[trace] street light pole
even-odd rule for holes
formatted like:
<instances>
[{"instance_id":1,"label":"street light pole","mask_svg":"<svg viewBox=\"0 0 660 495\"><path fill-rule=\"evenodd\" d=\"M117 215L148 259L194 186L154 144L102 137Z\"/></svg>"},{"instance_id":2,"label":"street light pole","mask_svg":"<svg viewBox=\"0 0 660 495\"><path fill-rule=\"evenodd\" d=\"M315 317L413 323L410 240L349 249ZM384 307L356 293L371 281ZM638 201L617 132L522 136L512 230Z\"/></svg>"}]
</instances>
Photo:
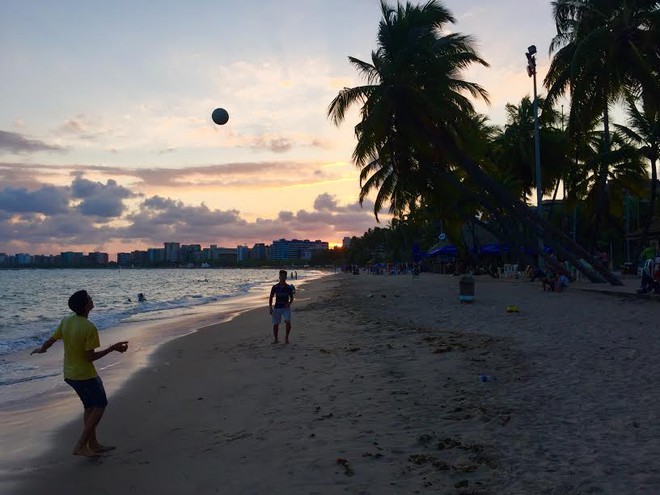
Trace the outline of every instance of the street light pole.
<instances>
[{"instance_id":1,"label":"street light pole","mask_svg":"<svg viewBox=\"0 0 660 495\"><path fill-rule=\"evenodd\" d=\"M535 45L530 45L525 55L528 61L527 70L528 76L533 78L533 94L534 98L533 102L534 124L535 164L536 187L537 193L537 213L540 219L543 215L542 197L541 174L540 145L540 136L538 114L538 101L536 76L537 72L536 67L536 56L537 50ZM539 237L539 246L540 252L544 249L542 239ZM539 254L539 265L542 265L541 257Z\"/></svg>"},{"instance_id":2,"label":"street light pole","mask_svg":"<svg viewBox=\"0 0 660 495\"><path fill-rule=\"evenodd\" d=\"M528 62L527 72L529 76L533 78L533 94L534 98L533 102L534 124L535 158L535 166L537 197L537 211L539 216L542 217L542 198L541 175L540 150L540 136L538 114L538 100L536 74L536 53L537 51L535 45L531 45L528 49L526 55Z\"/></svg>"}]
</instances>

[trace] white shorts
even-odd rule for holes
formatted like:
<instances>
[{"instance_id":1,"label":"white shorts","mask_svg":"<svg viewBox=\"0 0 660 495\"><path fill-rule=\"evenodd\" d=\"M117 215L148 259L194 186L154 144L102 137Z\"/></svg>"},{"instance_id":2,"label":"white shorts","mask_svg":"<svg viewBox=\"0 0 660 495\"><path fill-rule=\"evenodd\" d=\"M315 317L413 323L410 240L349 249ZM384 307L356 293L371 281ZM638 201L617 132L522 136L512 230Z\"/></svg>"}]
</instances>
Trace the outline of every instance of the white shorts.
<instances>
[{"instance_id":1,"label":"white shorts","mask_svg":"<svg viewBox=\"0 0 660 495\"><path fill-rule=\"evenodd\" d=\"M291 322L291 312L290 308L273 308L272 321L273 325L280 324L283 316L285 322Z\"/></svg>"}]
</instances>

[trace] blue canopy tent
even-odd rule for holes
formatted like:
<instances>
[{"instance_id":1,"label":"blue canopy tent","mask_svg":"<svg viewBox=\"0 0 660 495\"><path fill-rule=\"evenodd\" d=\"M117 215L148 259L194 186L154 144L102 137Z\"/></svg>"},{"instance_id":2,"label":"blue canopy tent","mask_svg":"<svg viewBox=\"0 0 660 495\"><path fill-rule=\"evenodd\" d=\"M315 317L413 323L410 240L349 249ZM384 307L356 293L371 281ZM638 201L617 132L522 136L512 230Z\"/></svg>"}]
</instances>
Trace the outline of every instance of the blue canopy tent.
<instances>
[{"instance_id":1,"label":"blue canopy tent","mask_svg":"<svg viewBox=\"0 0 660 495\"><path fill-rule=\"evenodd\" d=\"M433 249L427 253L429 256L443 256L441 255L450 256L456 256L458 251L455 245L447 245L439 247Z\"/></svg>"},{"instance_id":2,"label":"blue canopy tent","mask_svg":"<svg viewBox=\"0 0 660 495\"><path fill-rule=\"evenodd\" d=\"M478 254L482 254L499 255L509 253L511 250L510 245L494 243L479 246L478 250ZM457 247L449 243L448 245L437 247L425 253L429 256L456 256L458 252ZM519 252L536 255L536 251L535 251L521 247ZM544 249L546 253L552 253L552 249L546 246ZM473 247L470 247L470 252L474 252Z\"/></svg>"}]
</instances>

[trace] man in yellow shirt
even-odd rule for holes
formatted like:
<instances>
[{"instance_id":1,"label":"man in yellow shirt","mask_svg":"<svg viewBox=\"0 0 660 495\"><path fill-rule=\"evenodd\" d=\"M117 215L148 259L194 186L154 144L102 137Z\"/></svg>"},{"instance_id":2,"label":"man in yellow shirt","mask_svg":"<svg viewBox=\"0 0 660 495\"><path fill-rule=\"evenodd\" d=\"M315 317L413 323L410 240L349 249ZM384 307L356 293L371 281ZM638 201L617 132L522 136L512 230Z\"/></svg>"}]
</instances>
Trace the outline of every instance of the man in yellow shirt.
<instances>
[{"instance_id":1,"label":"man in yellow shirt","mask_svg":"<svg viewBox=\"0 0 660 495\"><path fill-rule=\"evenodd\" d=\"M90 457L98 457L101 453L114 449L114 447L100 445L96 437L96 429L103 415L108 402L103 384L94 367L94 361L114 351L122 353L128 349L128 341L117 342L103 351L95 351L100 345L98 331L95 325L88 320L88 316L94 305L92 299L85 290L74 293L69 299L68 306L75 313L63 319L52 336L41 347L34 350L31 354L44 353L58 340L62 339L64 346L64 357L63 368L65 381L77 392L84 406L84 428L72 454Z\"/></svg>"}]
</instances>

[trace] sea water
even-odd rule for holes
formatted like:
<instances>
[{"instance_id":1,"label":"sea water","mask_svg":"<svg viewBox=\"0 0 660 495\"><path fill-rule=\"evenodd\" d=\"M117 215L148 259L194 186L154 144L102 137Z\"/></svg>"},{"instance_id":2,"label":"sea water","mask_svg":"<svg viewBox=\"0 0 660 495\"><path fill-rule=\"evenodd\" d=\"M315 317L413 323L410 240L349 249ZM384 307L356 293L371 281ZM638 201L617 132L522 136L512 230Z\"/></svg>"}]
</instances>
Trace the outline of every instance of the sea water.
<instances>
[{"instance_id":1,"label":"sea water","mask_svg":"<svg viewBox=\"0 0 660 495\"><path fill-rule=\"evenodd\" d=\"M7 397L8 387L15 387L21 383L47 379L61 374L61 362L56 366L44 366L42 361L23 359L16 360L14 356L29 356L29 352L51 336L62 318L72 313L67 306L68 297L77 290L86 289L94 301L94 308L89 318L97 326L103 345L111 344L103 333L126 323L145 323L188 314L201 307L224 301L225 307L251 293L265 294L269 287L278 281L277 269L21 269L17 270L0 270L0 397ZM302 270L297 273L301 281L322 276L320 271ZM145 301L137 300L140 293L144 294ZM288 280L295 285L298 280Z\"/></svg>"}]
</instances>

